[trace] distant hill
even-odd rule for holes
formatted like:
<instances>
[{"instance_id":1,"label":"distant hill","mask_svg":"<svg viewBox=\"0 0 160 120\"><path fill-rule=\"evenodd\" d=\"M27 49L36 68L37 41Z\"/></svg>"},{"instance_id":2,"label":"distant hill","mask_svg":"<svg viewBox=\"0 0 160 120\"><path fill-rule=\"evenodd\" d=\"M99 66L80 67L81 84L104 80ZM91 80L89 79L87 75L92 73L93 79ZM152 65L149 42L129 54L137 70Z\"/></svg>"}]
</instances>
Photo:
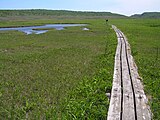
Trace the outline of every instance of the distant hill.
<instances>
[{"instance_id":1,"label":"distant hill","mask_svg":"<svg viewBox=\"0 0 160 120\"><path fill-rule=\"evenodd\" d=\"M0 17L19 16L75 16L90 17L120 17L122 18L127 16L122 15L109 12L89 12L75 11L59 10L53 10L37 9L32 9L30 10L0 10Z\"/></svg>"},{"instance_id":2,"label":"distant hill","mask_svg":"<svg viewBox=\"0 0 160 120\"><path fill-rule=\"evenodd\" d=\"M160 12L146 12L142 14L136 14L131 16L131 18L160 18Z\"/></svg>"}]
</instances>

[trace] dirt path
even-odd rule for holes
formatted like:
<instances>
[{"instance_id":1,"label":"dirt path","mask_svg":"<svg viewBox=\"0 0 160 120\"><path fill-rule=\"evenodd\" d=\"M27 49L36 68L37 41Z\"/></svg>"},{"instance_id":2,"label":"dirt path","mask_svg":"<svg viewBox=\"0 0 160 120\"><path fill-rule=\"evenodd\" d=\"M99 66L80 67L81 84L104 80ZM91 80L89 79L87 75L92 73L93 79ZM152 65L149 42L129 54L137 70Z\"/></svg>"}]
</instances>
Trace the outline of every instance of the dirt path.
<instances>
[{"instance_id":1,"label":"dirt path","mask_svg":"<svg viewBox=\"0 0 160 120\"><path fill-rule=\"evenodd\" d=\"M118 42L115 58L114 74L113 79L113 84L112 88L111 99L108 114L108 120L151 120L151 115L149 106L147 105L148 101L144 92L142 83L141 82L141 78L139 77L137 67L135 63L131 54L130 46L127 40L127 39L121 31L114 26L112 26L116 33L117 34Z\"/></svg>"}]
</instances>

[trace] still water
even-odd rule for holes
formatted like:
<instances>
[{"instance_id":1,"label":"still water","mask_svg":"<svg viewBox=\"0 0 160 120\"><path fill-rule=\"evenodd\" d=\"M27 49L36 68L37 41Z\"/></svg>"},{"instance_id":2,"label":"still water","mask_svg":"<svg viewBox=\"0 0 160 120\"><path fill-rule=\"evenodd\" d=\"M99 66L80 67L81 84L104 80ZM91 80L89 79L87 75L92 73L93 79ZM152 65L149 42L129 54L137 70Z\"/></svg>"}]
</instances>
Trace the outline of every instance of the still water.
<instances>
[{"instance_id":1,"label":"still water","mask_svg":"<svg viewBox=\"0 0 160 120\"><path fill-rule=\"evenodd\" d=\"M27 34L27 35L30 34L34 34L32 33L37 34L41 34L46 32L49 30L34 30L37 29L48 29L52 28L58 30L62 30L66 27L82 26L86 26L86 24L47 24L45 25L40 26L36 26L22 27L8 28L0 28L0 31L6 31L15 30L23 32Z\"/></svg>"}]
</instances>

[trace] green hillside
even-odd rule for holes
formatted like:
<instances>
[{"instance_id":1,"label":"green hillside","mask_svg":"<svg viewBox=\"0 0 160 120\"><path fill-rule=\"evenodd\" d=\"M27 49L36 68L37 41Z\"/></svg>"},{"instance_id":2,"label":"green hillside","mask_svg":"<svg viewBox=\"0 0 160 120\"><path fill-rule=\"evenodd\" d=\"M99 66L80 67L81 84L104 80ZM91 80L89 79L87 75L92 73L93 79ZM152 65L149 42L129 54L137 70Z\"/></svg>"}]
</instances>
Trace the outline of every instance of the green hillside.
<instances>
[{"instance_id":1,"label":"green hillside","mask_svg":"<svg viewBox=\"0 0 160 120\"><path fill-rule=\"evenodd\" d=\"M0 10L0 17L18 16L83 16L81 17L86 16L84 17L88 16L97 17L95 16L111 17L126 17L123 15L117 14L109 12L89 12L75 11L59 10L52 10L36 9L32 9L30 10Z\"/></svg>"},{"instance_id":2,"label":"green hillside","mask_svg":"<svg viewBox=\"0 0 160 120\"><path fill-rule=\"evenodd\" d=\"M137 14L130 16L133 18L160 18L160 12L146 12L142 14Z\"/></svg>"}]
</instances>

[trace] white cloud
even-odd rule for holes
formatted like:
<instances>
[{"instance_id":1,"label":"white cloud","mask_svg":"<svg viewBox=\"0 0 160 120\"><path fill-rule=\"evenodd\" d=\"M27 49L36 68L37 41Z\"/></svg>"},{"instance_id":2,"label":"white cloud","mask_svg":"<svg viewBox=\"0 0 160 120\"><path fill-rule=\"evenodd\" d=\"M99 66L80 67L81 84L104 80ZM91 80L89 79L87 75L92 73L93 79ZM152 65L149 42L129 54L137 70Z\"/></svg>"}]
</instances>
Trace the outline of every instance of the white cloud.
<instances>
[{"instance_id":1,"label":"white cloud","mask_svg":"<svg viewBox=\"0 0 160 120\"><path fill-rule=\"evenodd\" d=\"M160 0L115 0L117 3L116 7L110 9L114 10L112 11L116 10L115 11L130 15L136 13L141 13L147 11L159 11L160 9L159 10L160 6L159 8L160 2Z\"/></svg>"},{"instance_id":2,"label":"white cloud","mask_svg":"<svg viewBox=\"0 0 160 120\"><path fill-rule=\"evenodd\" d=\"M80 0L82 1L78 0L73 2L78 4L78 6L75 6L75 8L78 7L78 9L87 10L106 11L109 11L117 13L125 14L126 15L130 15L134 14L141 13L149 11L160 11L160 0Z\"/></svg>"}]
</instances>

